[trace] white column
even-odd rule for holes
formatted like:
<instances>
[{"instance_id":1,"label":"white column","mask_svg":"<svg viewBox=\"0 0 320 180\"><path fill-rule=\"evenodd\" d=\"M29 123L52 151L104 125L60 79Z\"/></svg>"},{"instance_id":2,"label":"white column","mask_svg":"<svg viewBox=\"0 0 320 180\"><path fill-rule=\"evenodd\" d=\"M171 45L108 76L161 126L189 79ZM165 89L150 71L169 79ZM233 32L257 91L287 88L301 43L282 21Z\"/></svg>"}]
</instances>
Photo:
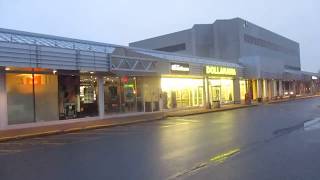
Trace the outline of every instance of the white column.
<instances>
[{"instance_id":1,"label":"white column","mask_svg":"<svg viewBox=\"0 0 320 180\"><path fill-rule=\"evenodd\" d=\"M238 78L237 78L233 80L233 86L234 102L235 104L239 104L241 103L240 90L240 83Z\"/></svg>"},{"instance_id":2,"label":"white column","mask_svg":"<svg viewBox=\"0 0 320 180\"><path fill-rule=\"evenodd\" d=\"M210 108L210 104L211 104L210 100L210 96L209 87L210 86L208 80L209 79L205 76L203 81L204 85L204 104L206 108Z\"/></svg>"},{"instance_id":3,"label":"white column","mask_svg":"<svg viewBox=\"0 0 320 180\"><path fill-rule=\"evenodd\" d=\"M263 98L264 100L267 96L267 83L265 79L262 80L263 86Z\"/></svg>"},{"instance_id":4,"label":"white column","mask_svg":"<svg viewBox=\"0 0 320 180\"><path fill-rule=\"evenodd\" d=\"M7 97L6 88L6 84L5 80L6 80L5 76L5 72L4 68L0 67L0 129L5 129L8 124L7 104Z\"/></svg>"},{"instance_id":5,"label":"white column","mask_svg":"<svg viewBox=\"0 0 320 180\"><path fill-rule=\"evenodd\" d=\"M104 103L105 105L104 98L104 80L102 75L97 75L97 79L98 91L98 106L99 118L104 118L105 112L105 108Z\"/></svg>"},{"instance_id":6,"label":"white column","mask_svg":"<svg viewBox=\"0 0 320 180\"><path fill-rule=\"evenodd\" d=\"M279 96L283 96L283 91L282 82L283 81L279 80Z\"/></svg>"},{"instance_id":7,"label":"white column","mask_svg":"<svg viewBox=\"0 0 320 180\"><path fill-rule=\"evenodd\" d=\"M257 82L257 98L261 98L262 96L262 87L261 83L262 83L260 79L258 79Z\"/></svg>"},{"instance_id":8,"label":"white column","mask_svg":"<svg viewBox=\"0 0 320 180\"><path fill-rule=\"evenodd\" d=\"M206 86L206 79L207 78L203 77L203 90L202 95L203 93L202 102L203 107L206 107L207 103L207 96L206 91L207 93Z\"/></svg>"},{"instance_id":9,"label":"white column","mask_svg":"<svg viewBox=\"0 0 320 180\"><path fill-rule=\"evenodd\" d=\"M293 81L292 84L291 92L292 91L296 94L297 94L296 87L296 81Z\"/></svg>"},{"instance_id":10,"label":"white column","mask_svg":"<svg viewBox=\"0 0 320 180\"><path fill-rule=\"evenodd\" d=\"M272 82L271 84L272 80L268 80L266 81L267 83L267 89L268 99L271 100L272 98L272 88L271 86Z\"/></svg>"},{"instance_id":11,"label":"white column","mask_svg":"<svg viewBox=\"0 0 320 180\"><path fill-rule=\"evenodd\" d=\"M273 84L273 97L276 97L278 95L277 86L277 81L276 80L272 80Z\"/></svg>"},{"instance_id":12,"label":"white column","mask_svg":"<svg viewBox=\"0 0 320 180\"><path fill-rule=\"evenodd\" d=\"M263 82L263 97L264 99L268 97L267 86L267 80L264 79Z\"/></svg>"}]
</instances>

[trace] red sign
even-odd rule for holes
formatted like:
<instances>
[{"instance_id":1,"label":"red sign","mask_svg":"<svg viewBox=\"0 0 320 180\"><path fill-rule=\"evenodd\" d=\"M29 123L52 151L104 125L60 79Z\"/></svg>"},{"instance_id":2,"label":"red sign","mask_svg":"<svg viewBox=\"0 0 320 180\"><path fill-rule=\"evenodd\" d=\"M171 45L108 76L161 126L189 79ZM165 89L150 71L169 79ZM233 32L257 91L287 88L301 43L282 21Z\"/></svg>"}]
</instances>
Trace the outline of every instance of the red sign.
<instances>
[{"instance_id":1,"label":"red sign","mask_svg":"<svg viewBox=\"0 0 320 180\"><path fill-rule=\"evenodd\" d=\"M121 78L121 82L126 83L128 83L129 78L127 77L129 76L124 76Z\"/></svg>"}]
</instances>

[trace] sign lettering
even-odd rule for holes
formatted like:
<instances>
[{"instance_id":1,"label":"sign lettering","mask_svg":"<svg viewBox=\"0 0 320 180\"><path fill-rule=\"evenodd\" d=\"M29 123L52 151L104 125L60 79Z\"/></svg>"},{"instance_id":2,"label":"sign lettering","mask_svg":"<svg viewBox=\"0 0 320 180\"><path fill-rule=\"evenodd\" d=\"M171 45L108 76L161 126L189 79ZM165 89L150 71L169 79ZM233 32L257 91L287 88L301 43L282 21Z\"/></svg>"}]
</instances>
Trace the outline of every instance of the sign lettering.
<instances>
[{"instance_id":1,"label":"sign lettering","mask_svg":"<svg viewBox=\"0 0 320 180\"><path fill-rule=\"evenodd\" d=\"M216 66L205 66L205 74L210 75L228 75L235 76L236 74L236 70L237 69L228 67Z\"/></svg>"}]
</instances>

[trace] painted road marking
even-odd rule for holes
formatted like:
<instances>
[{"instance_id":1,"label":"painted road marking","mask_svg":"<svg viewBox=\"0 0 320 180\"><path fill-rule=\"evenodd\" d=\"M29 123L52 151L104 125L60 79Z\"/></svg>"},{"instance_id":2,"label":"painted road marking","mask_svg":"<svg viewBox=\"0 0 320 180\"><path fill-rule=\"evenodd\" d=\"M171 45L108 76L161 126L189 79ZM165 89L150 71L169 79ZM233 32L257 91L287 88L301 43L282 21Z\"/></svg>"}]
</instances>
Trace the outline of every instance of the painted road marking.
<instances>
[{"instance_id":1,"label":"painted road marking","mask_svg":"<svg viewBox=\"0 0 320 180\"><path fill-rule=\"evenodd\" d=\"M206 163L200 163L195 166L185 171L181 172L178 173L168 178L167 179L167 180L178 179L182 177L183 176L185 176L190 175L195 173L201 169L207 167L208 164Z\"/></svg>"},{"instance_id":2,"label":"painted road marking","mask_svg":"<svg viewBox=\"0 0 320 180\"><path fill-rule=\"evenodd\" d=\"M174 175L167 178L167 180L179 179L185 176L189 176L196 173L201 170L210 166L210 164L216 163L214 164L220 164L227 160L229 158L235 155L240 152L240 149L238 148L230 150L229 151L218 154L214 156L208 161L199 163L192 167L184 171L179 172Z\"/></svg>"},{"instance_id":3,"label":"painted road marking","mask_svg":"<svg viewBox=\"0 0 320 180\"><path fill-rule=\"evenodd\" d=\"M216 155L209 160L214 162L218 163L221 163L228 159L229 158L240 152L240 149L238 148L236 149L234 149L220 154Z\"/></svg>"}]
</instances>

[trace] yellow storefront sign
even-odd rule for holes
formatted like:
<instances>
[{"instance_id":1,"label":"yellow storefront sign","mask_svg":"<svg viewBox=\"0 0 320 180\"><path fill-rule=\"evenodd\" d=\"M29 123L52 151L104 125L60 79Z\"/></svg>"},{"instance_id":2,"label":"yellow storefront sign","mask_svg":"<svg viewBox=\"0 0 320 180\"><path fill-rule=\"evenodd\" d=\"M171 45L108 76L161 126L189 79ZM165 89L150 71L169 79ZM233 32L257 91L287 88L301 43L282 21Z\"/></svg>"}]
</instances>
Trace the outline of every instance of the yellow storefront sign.
<instances>
[{"instance_id":1,"label":"yellow storefront sign","mask_svg":"<svg viewBox=\"0 0 320 180\"><path fill-rule=\"evenodd\" d=\"M236 70L237 69L228 67L214 66L205 66L205 73L208 75L224 75L235 76L236 74Z\"/></svg>"}]
</instances>

